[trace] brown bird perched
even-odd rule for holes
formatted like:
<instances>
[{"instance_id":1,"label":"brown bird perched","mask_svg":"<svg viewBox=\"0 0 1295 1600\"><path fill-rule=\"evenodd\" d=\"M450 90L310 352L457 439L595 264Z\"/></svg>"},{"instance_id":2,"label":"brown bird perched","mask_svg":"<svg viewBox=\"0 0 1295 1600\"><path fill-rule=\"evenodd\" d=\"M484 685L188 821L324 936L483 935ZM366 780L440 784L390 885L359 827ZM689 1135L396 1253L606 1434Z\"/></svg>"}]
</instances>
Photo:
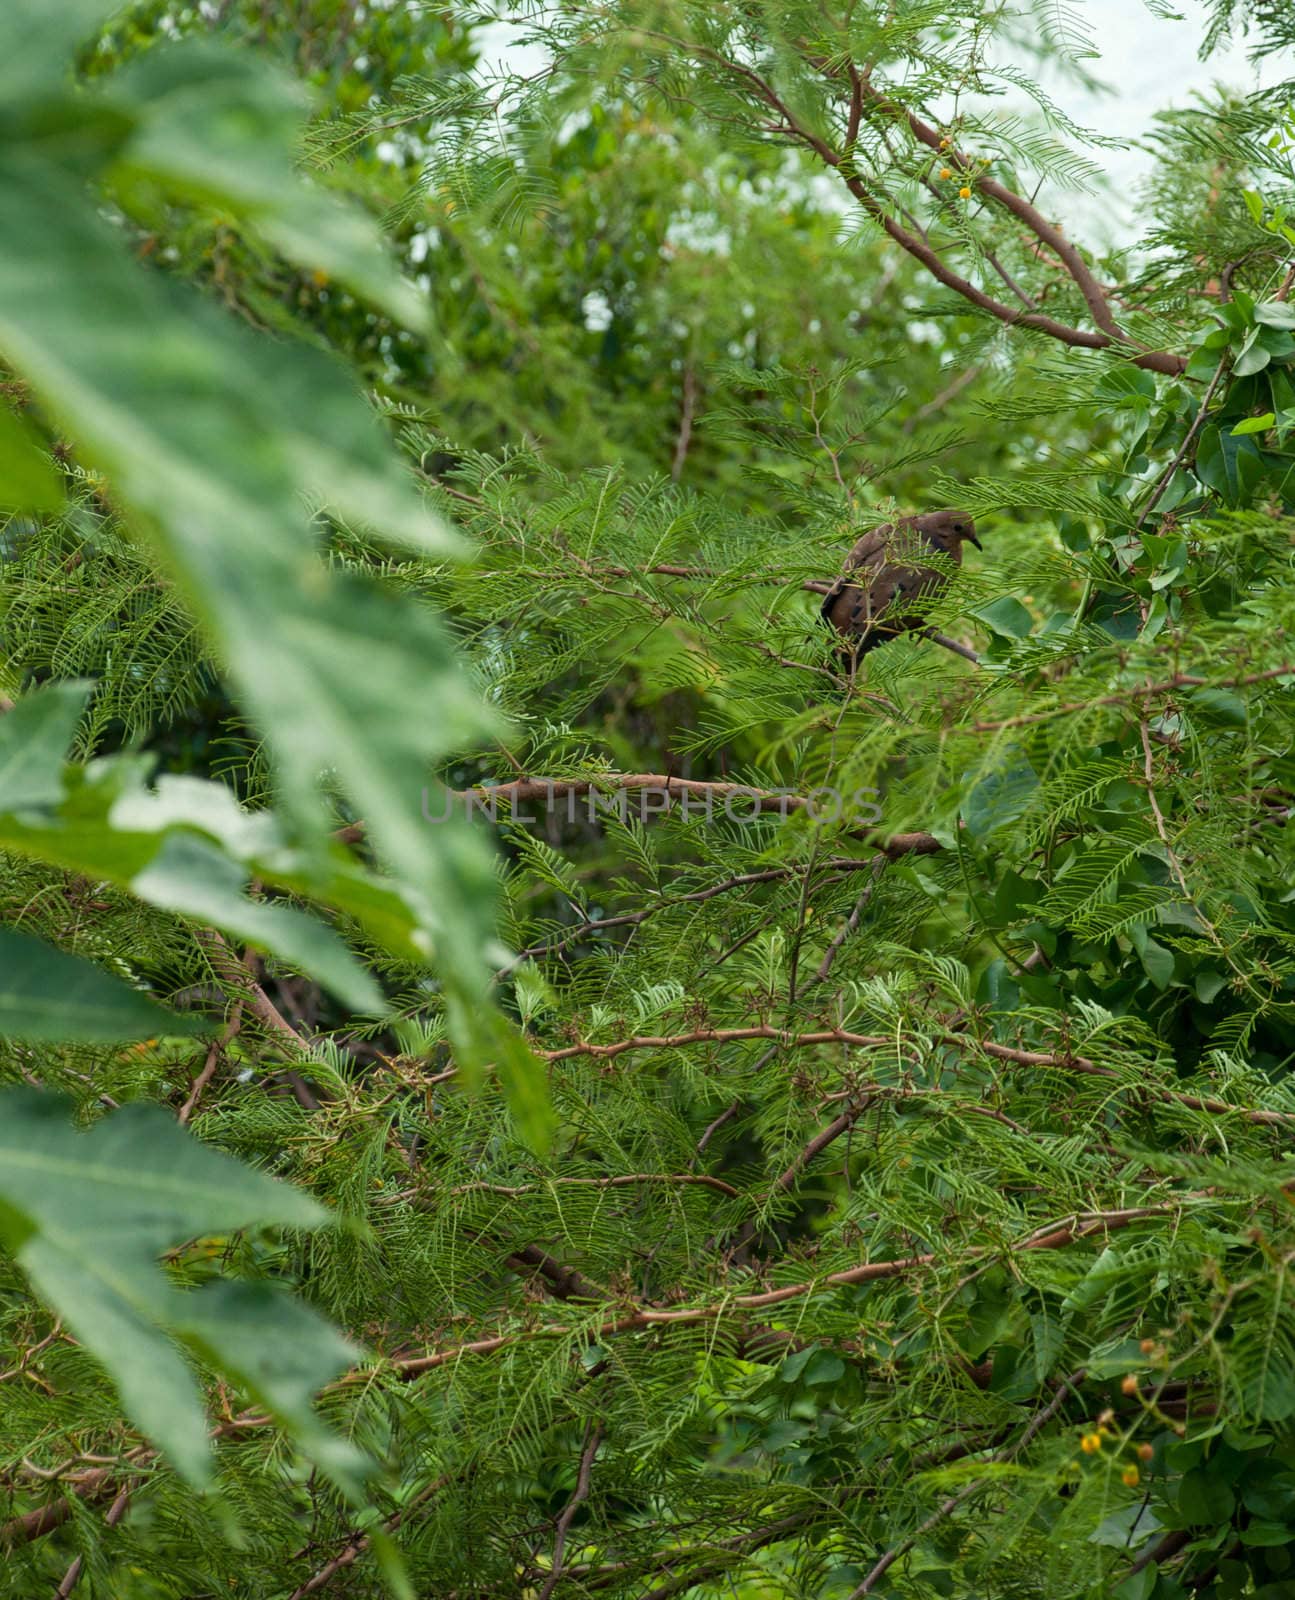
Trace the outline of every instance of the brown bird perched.
<instances>
[{"instance_id":1,"label":"brown bird perched","mask_svg":"<svg viewBox=\"0 0 1295 1600\"><path fill-rule=\"evenodd\" d=\"M927 626L922 616L901 614L896 607L908 600L935 593L947 584L948 574L925 563L927 553L934 552L959 566L964 539L981 548L971 516L953 509L908 517L879 527L861 537L845 559L846 573L857 572L866 580L862 585L840 577L823 599L821 614L827 622L851 641L843 656L847 667L868 651L900 635Z\"/></svg>"}]
</instances>

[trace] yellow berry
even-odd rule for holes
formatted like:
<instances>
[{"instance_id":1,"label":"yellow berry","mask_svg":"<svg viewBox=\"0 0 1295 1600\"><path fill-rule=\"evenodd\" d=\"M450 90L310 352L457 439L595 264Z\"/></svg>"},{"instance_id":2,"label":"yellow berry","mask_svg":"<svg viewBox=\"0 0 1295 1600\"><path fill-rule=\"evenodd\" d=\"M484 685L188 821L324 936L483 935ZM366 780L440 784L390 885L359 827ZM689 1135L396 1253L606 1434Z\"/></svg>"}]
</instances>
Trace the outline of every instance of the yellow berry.
<instances>
[{"instance_id":1,"label":"yellow berry","mask_svg":"<svg viewBox=\"0 0 1295 1600\"><path fill-rule=\"evenodd\" d=\"M949 147L951 141L946 137L942 137L939 142L939 149L945 149Z\"/></svg>"},{"instance_id":2,"label":"yellow berry","mask_svg":"<svg viewBox=\"0 0 1295 1600\"><path fill-rule=\"evenodd\" d=\"M948 179L953 176L952 169L946 166L945 166L940 169L940 177L943 179Z\"/></svg>"},{"instance_id":3,"label":"yellow berry","mask_svg":"<svg viewBox=\"0 0 1295 1600\"><path fill-rule=\"evenodd\" d=\"M1148 1443L1142 1443L1137 1448L1137 1454L1140 1460L1144 1462L1150 1462L1154 1455L1154 1447Z\"/></svg>"},{"instance_id":4,"label":"yellow berry","mask_svg":"<svg viewBox=\"0 0 1295 1600\"><path fill-rule=\"evenodd\" d=\"M971 198L972 191L971 191L970 187L964 185L959 190L959 197L965 200Z\"/></svg>"},{"instance_id":5,"label":"yellow berry","mask_svg":"<svg viewBox=\"0 0 1295 1600\"><path fill-rule=\"evenodd\" d=\"M1136 1487L1140 1480L1140 1475L1137 1467L1131 1464L1122 1471L1121 1477L1124 1484L1129 1487Z\"/></svg>"},{"instance_id":6,"label":"yellow berry","mask_svg":"<svg viewBox=\"0 0 1295 1600\"><path fill-rule=\"evenodd\" d=\"M1136 1375L1132 1374L1128 1374L1124 1378L1121 1385L1122 1393L1127 1396L1136 1396L1139 1392L1139 1387Z\"/></svg>"},{"instance_id":7,"label":"yellow berry","mask_svg":"<svg viewBox=\"0 0 1295 1600\"><path fill-rule=\"evenodd\" d=\"M1080 1449L1087 1454L1093 1454L1099 1452L1102 1447L1101 1436L1095 1432L1084 1434L1080 1441Z\"/></svg>"}]
</instances>

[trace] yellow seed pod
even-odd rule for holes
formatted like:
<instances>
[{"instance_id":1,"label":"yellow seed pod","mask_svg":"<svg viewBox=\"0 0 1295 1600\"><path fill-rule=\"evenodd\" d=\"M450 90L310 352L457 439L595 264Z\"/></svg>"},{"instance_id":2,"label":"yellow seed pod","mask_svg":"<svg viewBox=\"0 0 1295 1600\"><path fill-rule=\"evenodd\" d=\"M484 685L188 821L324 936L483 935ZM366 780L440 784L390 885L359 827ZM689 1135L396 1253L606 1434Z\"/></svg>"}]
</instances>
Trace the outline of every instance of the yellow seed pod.
<instances>
[{"instance_id":1,"label":"yellow seed pod","mask_svg":"<svg viewBox=\"0 0 1295 1600\"><path fill-rule=\"evenodd\" d=\"M1139 1392L1139 1386L1137 1376L1131 1373L1122 1378L1121 1389L1123 1394L1130 1397L1137 1396Z\"/></svg>"},{"instance_id":2,"label":"yellow seed pod","mask_svg":"<svg viewBox=\"0 0 1295 1600\"><path fill-rule=\"evenodd\" d=\"M1094 1454L1100 1452L1102 1445L1102 1438L1097 1432L1085 1434L1080 1441L1080 1448L1086 1454Z\"/></svg>"},{"instance_id":3,"label":"yellow seed pod","mask_svg":"<svg viewBox=\"0 0 1295 1600\"><path fill-rule=\"evenodd\" d=\"M953 173L951 168L945 166L940 169L940 175L941 179L948 179L952 177Z\"/></svg>"},{"instance_id":4,"label":"yellow seed pod","mask_svg":"<svg viewBox=\"0 0 1295 1600\"><path fill-rule=\"evenodd\" d=\"M1125 1485L1131 1488L1137 1486L1140 1480L1140 1476L1138 1468L1134 1465L1130 1464L1123 1471L1121 1475L1122 1481Z\"/></svg>"},{"instance_id":5,"label":"yellow seed pod","mask_svg":"<svg viewBox=\"0 0 1295 1600\"><path fill-rule=\"evenodd\" d=\"M959 197L965 200L971 198L972 191L971 191L970 187L964 185L959 190Z\"/></svg>"},{"instance_id":6,"label":"yellow seed pod","mask_svg":"<svg viewBox=\"0 0 1295 1600\"><path fill-rule=\"evenodd\" d=\"M1151 1461L1154 1456L1154 1447L1149 1443L1144 1442L1137 1447L1137 1454L1139 1459L1145 1463Z\"/></svg>"}]
</instances>

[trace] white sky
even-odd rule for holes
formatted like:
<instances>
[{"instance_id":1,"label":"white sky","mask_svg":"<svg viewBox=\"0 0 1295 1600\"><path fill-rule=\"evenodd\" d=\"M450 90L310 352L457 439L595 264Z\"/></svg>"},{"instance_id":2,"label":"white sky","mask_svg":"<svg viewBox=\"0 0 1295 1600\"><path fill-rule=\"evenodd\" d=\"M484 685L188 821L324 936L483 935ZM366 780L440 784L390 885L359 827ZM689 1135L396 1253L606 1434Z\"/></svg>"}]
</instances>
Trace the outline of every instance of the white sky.
<instances>
[{"instance_id":1,"label":"white sky","mask_svg":"<svg viewBox=\"0 0 1295 1600\"><path fill-rule=\"evenodd\" d=\"M1174 9L1184 14L1178 21L1153 16L1142 0L1080 0L1072 6L1089 24L1101 57L1085 64L1109 89L1105 94L1091 94L1072 85L1045 82L1044 87L1080 124L1129 141L1123 150L1093 151L1093 157L1112 177L1112 193L1088 202L1089 227L1109 228L1118 242L1140 231L1135 221L1137 181L1149 172L1153 157L1133 144L1150 130L1155 112L1192 103L1193 96L1218 84L1244 92L1295 75L1295 63L1285 58L1253 65L1248 61L1245 39L1235 40L1203 63L1196 56L1205 31L1205 9L1200 0L1175 0Z\"/></svg>"}]
</instances>

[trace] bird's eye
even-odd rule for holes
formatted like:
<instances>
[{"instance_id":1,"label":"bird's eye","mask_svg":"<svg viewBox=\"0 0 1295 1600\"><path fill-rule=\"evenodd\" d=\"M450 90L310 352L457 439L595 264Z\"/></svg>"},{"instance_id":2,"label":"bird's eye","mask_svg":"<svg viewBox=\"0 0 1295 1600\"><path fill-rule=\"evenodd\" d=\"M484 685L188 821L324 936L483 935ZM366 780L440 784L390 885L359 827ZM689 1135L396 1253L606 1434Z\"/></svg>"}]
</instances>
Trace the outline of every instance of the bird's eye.
<instances>
[{"instance_id":1,"label":"bird's eye","mask_svg":"<svg viewBox=\"0 0 1295 1600\"><path fill-rule=\"evenodd\" d=\"M961 534L965 532L965 526L961 523L954 523L954 529L955 533Z\"/></svg>"}]
</instances>

